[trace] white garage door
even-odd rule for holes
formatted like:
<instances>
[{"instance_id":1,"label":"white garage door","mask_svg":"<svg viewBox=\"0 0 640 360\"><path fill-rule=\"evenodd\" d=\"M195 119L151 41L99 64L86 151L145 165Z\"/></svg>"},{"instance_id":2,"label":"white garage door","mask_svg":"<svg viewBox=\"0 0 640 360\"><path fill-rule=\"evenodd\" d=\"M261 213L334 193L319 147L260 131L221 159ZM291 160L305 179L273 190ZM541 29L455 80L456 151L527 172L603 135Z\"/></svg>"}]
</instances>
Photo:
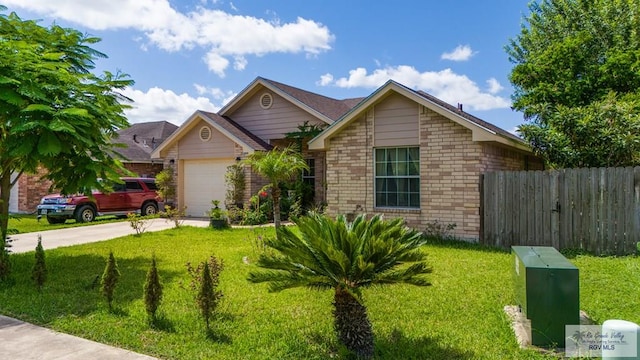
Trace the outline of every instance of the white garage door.
<instances>
[{"instance_id":1,"label":"white garage door","mask_svg":"<svg viewBox=\"0 0 640 360\"><path fill-rule=\"evenodd\" d=\"M218 160L186 160L184 163L184 197L187 216L201 217L206 216L206 212L210 209L212 200L220 200L221 206L224 202L226 193L226 187L224 177L226 172L226 168L235 163L234 159L226 159Z\"/></svg>"}]
</instances>

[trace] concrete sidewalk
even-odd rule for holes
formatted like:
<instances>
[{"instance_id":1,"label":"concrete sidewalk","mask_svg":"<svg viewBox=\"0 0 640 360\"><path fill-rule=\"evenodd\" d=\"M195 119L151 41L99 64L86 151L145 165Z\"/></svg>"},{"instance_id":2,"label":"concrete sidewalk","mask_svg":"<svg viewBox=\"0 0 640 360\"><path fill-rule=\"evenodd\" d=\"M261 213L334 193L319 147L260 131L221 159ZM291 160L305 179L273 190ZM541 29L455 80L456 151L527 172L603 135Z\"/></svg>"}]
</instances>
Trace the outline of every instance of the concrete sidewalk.
<instances>
[{"instance_id":1,"label":"concrete sidewalk","mask_svg":"<svg viewBox=\"0 0 640 360\"><path fill-rule=\"evenodd\" d=\"M155 358L62 333L0 315L0 360L106 360L151 360ZM42 235L42 244L45 249L102 241L135 233L127 221L121 222L46 231L41 232L12 235L12 252L19 253L34 251L37 244L38 235ZM173 222L167 222L163 219L154 219L149 221L149 226L145 231L158 231L173 227ZM184 221L183 225L203 227L208 226L208 220L189 220Z\"/></svg>"},{"instance_id":2,"label":"concrete sidewalk","mask_svg":"<svg viewBox=\"0 0 640 360\"><path fill-rule=\"evenodd\" d=\"M69 335L56 332L11 318L0 315L0 359L25 360L85 360L89 359L96 360L151 360L155 358Z\"/></svg>"},{"instance_id":3,"label":"concrete sidewalk","mask_svg":"<svg viewBox=\"0 0 640 360\"><path fill-rule=\"evenodd\" d=\"M30 233L11 235L12 243L11 251L14 253L21 253L35 251L39 234L42 238L42 245L45 250L54 248L107 240L136 233L127 220L126 221L94 225L52 230ZM148 226L145 232L158 231L168 229L174 226L173 222L163 219L158 218L149 220ZM207 227L209 224L208 220L196 219L185 219L183 225L187 226Z\"/></svg>"}]
</instances>

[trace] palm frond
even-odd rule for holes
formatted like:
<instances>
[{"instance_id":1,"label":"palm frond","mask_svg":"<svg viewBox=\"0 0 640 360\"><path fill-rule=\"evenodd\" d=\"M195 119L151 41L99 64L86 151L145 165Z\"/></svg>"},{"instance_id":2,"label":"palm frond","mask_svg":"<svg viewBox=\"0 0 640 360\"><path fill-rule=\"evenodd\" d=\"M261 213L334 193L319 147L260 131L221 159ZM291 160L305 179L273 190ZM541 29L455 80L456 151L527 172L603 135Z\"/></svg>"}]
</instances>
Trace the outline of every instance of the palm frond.
<instances>
[{"instance_id":1,"label":"palm frond","mask_svg":"<svg viewBox=\"0 0 640 360\"><path fill-rule=\"evenodd\" d=\"M278 228L277 237L266 240L265 245L277 251L273 254L265 255L260 258L257 265L270 271L262 272L251 272L249 280L253 282L270 282L270 291L279 291L294 287L307 287L316 289L335 288L340 287L359 295L358 288L378 284L405 283L424 286L429 284L424 276L431 271L426 263L426 255L421 248L424 243L421 233L406 227L402 219L385 220L380 214L368 218L364 213L349 223L344 216L338 216L335 220L320 214L311 213L295 220L297 231L287 227Z\"/></svg>"}]
</instances>

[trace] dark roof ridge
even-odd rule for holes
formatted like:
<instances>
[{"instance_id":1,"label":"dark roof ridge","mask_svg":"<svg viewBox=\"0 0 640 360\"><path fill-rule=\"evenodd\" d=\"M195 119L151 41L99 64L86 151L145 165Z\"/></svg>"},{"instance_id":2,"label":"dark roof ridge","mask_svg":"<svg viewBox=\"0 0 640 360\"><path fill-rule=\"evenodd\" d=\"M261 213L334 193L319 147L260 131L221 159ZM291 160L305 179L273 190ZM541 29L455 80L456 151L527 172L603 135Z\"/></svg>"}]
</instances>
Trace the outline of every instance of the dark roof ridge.
<instances>
[{"instance_id":1,"label":"dark roof ridge","mask_svg":"<svg viewBox=\"0 0 640 360\"><path fill-rule=\"evenodd\" d=\"M331 97L306 90L262 77L258 78L274 86L285 93L309 107L335 121L341 117L355 106L362 98L353 98L340 100Z\"/></svg>"},{"instance_id":2,"label":"dark roof ridge","mask_svg":"<svg viewBox=\"0 0 640 360\"><path fill-rule=\"evenodd\" d=\"M415 90L408 88L412 91L446 109L457 114L470 121L480 126L490 130L500 135L522 142L523 139L499 127L465 111L421 90ZM406 88L406 86L399 84Z\"/></svg>"}]
</instances>

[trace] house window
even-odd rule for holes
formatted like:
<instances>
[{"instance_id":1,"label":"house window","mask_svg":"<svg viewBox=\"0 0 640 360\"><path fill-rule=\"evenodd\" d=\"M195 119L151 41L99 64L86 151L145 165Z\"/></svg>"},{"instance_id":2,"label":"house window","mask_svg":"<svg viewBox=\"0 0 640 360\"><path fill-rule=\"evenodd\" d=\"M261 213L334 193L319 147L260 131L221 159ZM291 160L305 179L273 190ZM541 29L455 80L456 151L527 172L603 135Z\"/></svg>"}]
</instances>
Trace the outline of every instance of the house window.
<instances>
[{"instance_id":1,"label":"house window","mask_svg":"<svg viewBox=\"0 0 640 360\"><path fill-rule=\"evenodd\" d=\"M381 148L375 149L375 207L404 208L420 208L420 172L419 147L412 147L406 148Z\"/></svg>"},{"instance_id":2,"label":"house window","mask_svg":"<svg viewBox=\"0 0 640 360\"><path fill-rule=\"evenodd\" d=\"M309 185L313 189L315 189L315 159L306 159L307 166L309 167L309 170L303 170L302 177L303 182Z\"/></svg>"},{"instance_id":3,"label":"house window","mask_svg":"<svg viewBox=\"0 0 640 360\"><path fill-rule=\"evenodd\" d=\"M297 195L301 197L300 200L303 207L307 208L313 204L315 200L315 159L305 159L306 163L310 170L303 170L301 178L303 187L296 187Z\"/></svg>"}]
</instances>

